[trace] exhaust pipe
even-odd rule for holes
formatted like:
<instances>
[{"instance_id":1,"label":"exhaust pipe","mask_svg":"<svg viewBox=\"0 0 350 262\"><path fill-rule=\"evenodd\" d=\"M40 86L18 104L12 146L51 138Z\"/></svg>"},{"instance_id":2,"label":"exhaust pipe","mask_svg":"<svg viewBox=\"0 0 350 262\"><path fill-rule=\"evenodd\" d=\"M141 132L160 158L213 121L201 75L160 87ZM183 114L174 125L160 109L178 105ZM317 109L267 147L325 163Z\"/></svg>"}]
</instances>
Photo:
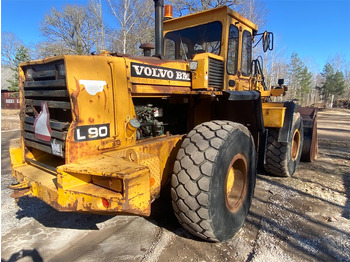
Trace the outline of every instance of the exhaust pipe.
<instances>
[{"instance_id":1,"label":"exhaust pipe","mask_svg":"<svg viewBox=\"0 0 350 262\"><path fill-rule=\"evenodd\" d=\"M163 48L164 50L163 43L163 14L164 4L164 0L154 0L155 6L155 56L161 57L162 55L163 57Z\"/></svg>"}]
</instances>

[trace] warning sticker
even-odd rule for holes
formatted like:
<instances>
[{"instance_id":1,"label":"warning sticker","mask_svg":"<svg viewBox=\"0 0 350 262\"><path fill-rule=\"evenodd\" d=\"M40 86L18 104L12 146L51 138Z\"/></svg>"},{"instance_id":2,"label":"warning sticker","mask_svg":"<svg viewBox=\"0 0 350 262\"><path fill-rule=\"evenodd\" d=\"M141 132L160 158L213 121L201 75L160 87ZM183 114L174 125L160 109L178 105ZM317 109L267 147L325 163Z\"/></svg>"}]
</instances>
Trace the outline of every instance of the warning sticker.
<instances>
[{"instance_id":1,"label":"warning sticker","mask_svg":"<svg viewBox=\"0 0 350 262\"><path fill-rule=\"evenodd\" d=\"M51 140L51 136L52 132L49 122L50 116L47 104L46 102L42 102L41 105L41 111L37 117L36 118L34 124L34 129L35 137L41 140L49 142Z\"/></svg>"}]
</instances>

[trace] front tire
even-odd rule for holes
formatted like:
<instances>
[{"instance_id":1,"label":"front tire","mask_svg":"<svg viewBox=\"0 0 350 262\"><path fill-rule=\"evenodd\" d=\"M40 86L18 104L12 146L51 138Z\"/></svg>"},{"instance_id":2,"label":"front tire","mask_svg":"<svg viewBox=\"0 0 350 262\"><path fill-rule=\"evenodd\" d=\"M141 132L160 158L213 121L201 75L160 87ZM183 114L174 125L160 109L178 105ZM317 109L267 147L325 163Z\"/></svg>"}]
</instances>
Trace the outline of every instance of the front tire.
<instances>
[{"instance_id":1,"label":"front tire","mask_svg":"<svg viewBox=\"0 0 350 262\"><path fill-rule=\"evenodd\" d=\"M303 145L303 127L301 118L299 113L294 113L292 125L290 133L288 138L288 142L278 142L279 129L269 129L267 142L266 155L266 162L264 166L266 172L278 176L290 177L295 173L296 169L299 164L301 156Z\"/></svg>"},{"instance_id":2,"label":"front tire","mask_svg":"<svg viewBox=\"0 0 350 262\"><path fill-rule=\"evenodd\" d=\"M206 240L217 242L225 241L231 238L243 225L250 207L254 191L256 174L256 165L254 141L248 129L240 124L227 121L213 121L200 124L187 135L180 148L174 166L174 173L172 177L172 187L171 191L173 208L180 223L190 232Z\"/></svg>"}]
</instances>

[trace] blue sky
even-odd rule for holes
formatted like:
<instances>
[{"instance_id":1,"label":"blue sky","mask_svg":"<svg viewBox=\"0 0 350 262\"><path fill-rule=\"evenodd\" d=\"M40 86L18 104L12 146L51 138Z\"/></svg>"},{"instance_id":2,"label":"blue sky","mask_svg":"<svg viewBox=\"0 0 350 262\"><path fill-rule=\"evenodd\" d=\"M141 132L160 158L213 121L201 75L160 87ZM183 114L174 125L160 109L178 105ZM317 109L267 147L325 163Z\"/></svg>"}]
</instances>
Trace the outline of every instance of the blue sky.
<instances>
[{"instance_id":1,"label":"blue sky","mask_svg":"<svg viewBox=\"0 0 350 262\"><path fill-rule=\"evenodd\" d=\"M279 47L285 50L286 56L290 57L294 51L307 62L311 63L315 67L321 70L329 58L333 56L340 55L350 62L350 0L266 0L265 6L269 13L268 13L266 29L275 33L278 40Z\"/></svg>"},{"instance_id":2,"label":"blue sky","mask_svg":"<svg viewBox=\"0 0 350 262\"><path fill-rule=\"evenodd\" d=\"M287 58L295 51L306 63L311 65L314 70L321 70L329 58L333 56L340 55L350 62L350 0L262 0L265 4L268 14L266 18L267 22L266 26L260 30L266 30L274 32L276 40L275 48L283 48L284 54ZM26 44L35 43L41 40L39 29L40 22L45 14L54 6L61 7L67 3L74 4L86 4L89 0L1 0L1 28L2 32L13 32ZM105 16L112 27L114 27L106 2L102 0Z\"/></svg>"}]
</instances>

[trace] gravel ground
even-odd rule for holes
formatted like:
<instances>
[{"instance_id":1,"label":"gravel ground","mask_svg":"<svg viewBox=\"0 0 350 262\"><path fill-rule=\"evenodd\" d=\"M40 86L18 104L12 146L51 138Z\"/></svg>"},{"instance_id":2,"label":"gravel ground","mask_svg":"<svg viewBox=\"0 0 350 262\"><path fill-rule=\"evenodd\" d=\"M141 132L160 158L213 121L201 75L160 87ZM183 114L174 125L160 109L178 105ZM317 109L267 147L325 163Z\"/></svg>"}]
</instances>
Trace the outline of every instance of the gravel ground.
<instances>
[{"instance_id":1,"label":"gravel ground","mask_svg":"<svg viewBox=\"0 0 350 262\"><path fill-rule=\"evenodd\" d=\"M10 130L20 129L19 116L19 110L15 110L3 109L1 111L1 131Z\"/></svg>"},{"instance_id":2,"label":"gravel ground","mask_svg":"<svg viewBox=\"0 0 350 262\"><path fill-rule=\"evenodd\" d=\"M36 261L187 261L326 261L350 261L350 110L320 111L319 118L319 157L314 163L301 163L293 178L278 178L259 173L252 205L244 226L233 239L224 243L208 243L192 236L178 224L169 204L169 199L163 196L152 205L152 216L148 218L125 216L108 217L104 216L60 213L35 198L24 197L17 203L8 198L11 191L6 187L11 183L10 166L7 147L10 139L19 136L19 131L12 132L8 129L18 129L18 123L12 123L11 118L17 115L2 115L2 133L1 211L2 261ZM6 120L6 126L7 130L3 130L3 125Z\"/></svg>"}]
</instances>

